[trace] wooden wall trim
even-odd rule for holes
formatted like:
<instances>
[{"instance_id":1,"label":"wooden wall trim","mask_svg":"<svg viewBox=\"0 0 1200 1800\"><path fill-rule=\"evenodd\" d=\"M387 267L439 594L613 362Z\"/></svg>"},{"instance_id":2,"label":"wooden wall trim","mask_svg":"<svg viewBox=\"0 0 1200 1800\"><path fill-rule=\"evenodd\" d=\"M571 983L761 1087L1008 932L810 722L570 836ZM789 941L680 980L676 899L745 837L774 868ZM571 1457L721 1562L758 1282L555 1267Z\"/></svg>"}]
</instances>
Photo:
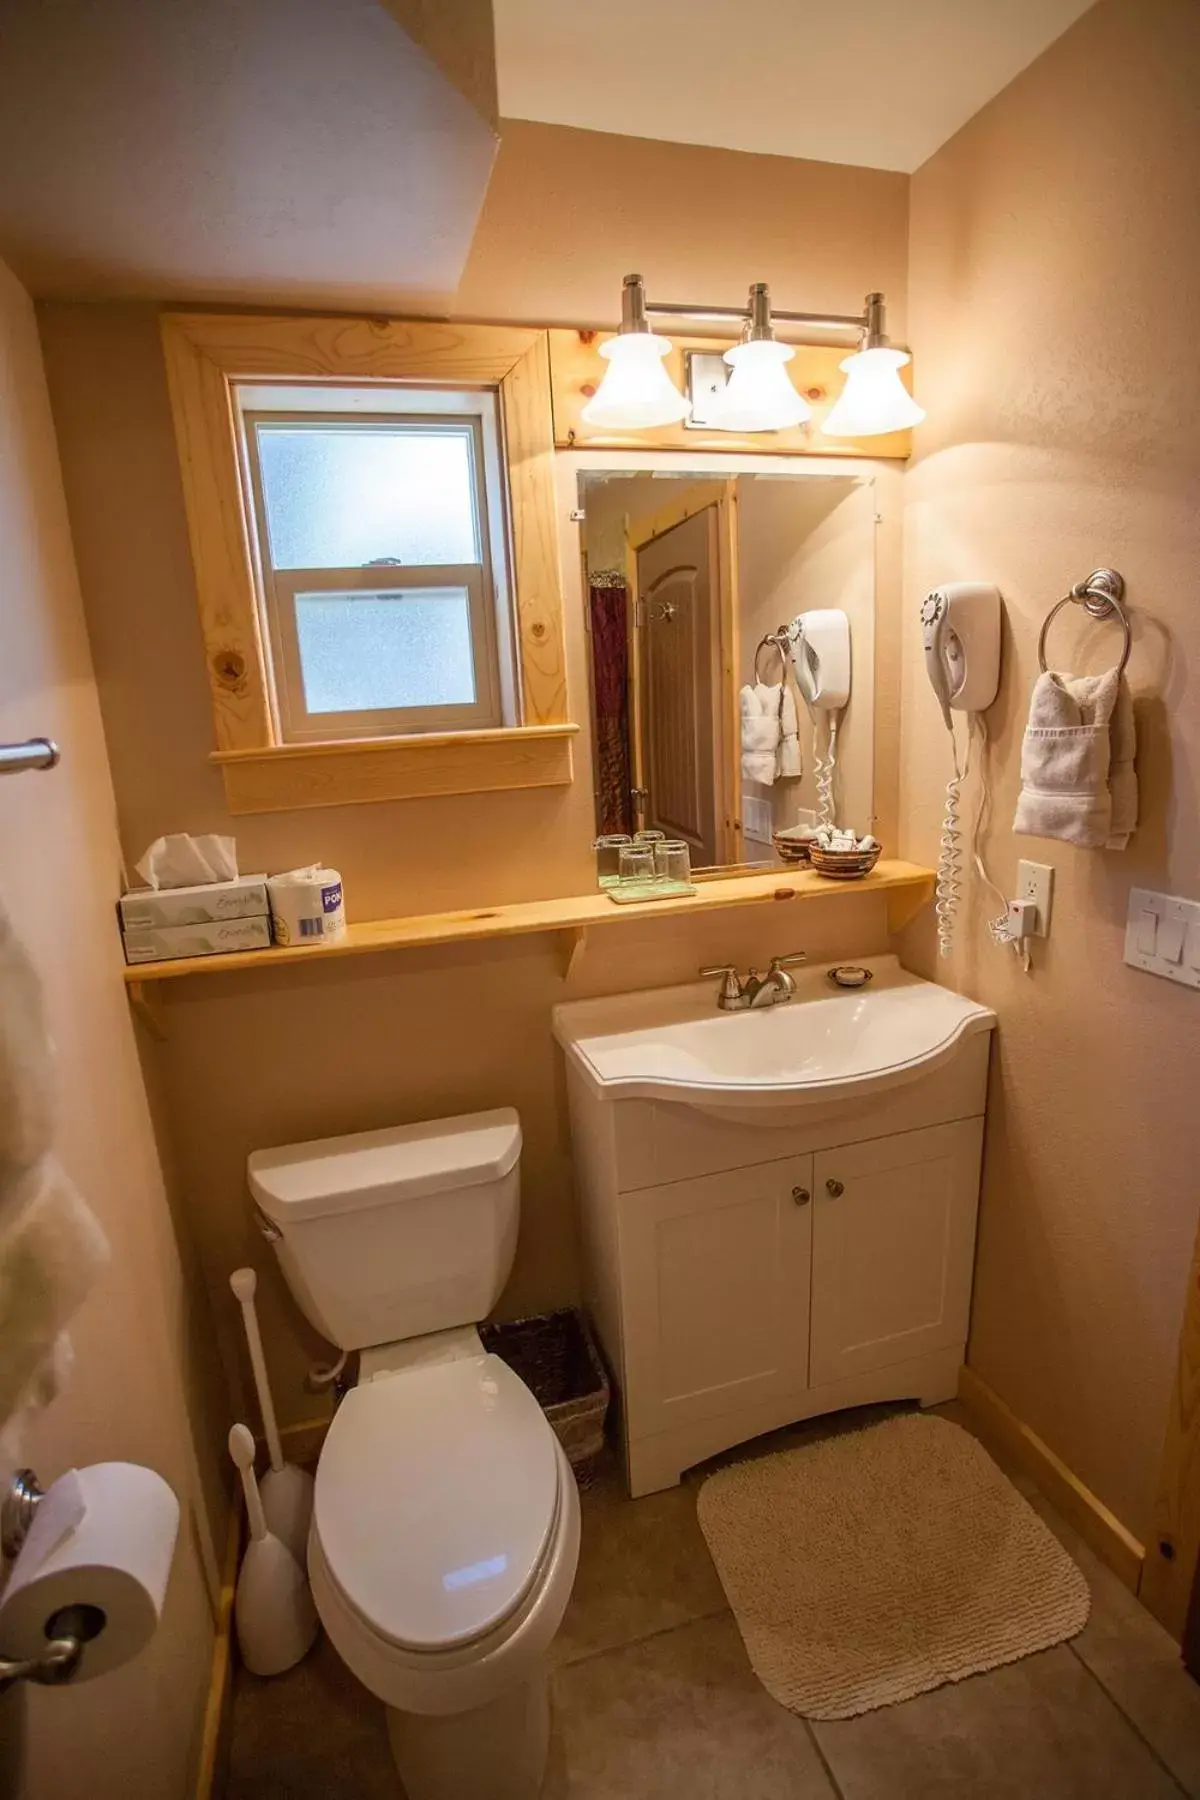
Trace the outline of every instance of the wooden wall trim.
<instances>
[{"instance_id":1,"label":"wooden wall trim","mask_svg":"<svg viewBox=\"0 0 1200 1800\"><path fill-rule=\"evenodd\" d=\"M234 1603L241 1548L241 1504L235 1499L229 1511L209 1687L202 1724L194 1790L195 1800L216 1800L224 1788L224 1766L227 1759L232 1692L232 1646Z\"/></svg>"},{"instance_id":2,"label":"wooden wall trim","mask_svg":"<svg viewBox=\"0 0 1200 1800\"><path fill-rule=\"evenodd\" d=\"M1023 1468L1090 1547L1134 1594L1138 1592L1144 1560L1143 1546L1121 1522L971 1368L962 1367L959 1380L959 1398L970 1413L982 1437Z\"/></svg>"},{"instance_id":3,"label":"wooden wall trim","mask_svg":"<svg viewBox=\"0 0 1200 1800\"><path fill-rule=\"evenodd\" d=\"M1161 1460L1153 1518L1153 1536L1148 1551L1141 1592L1145 1605L1177 1640L1182 1640L1200 1559L1200 1239L1198 1235L1190 1271L1165 1440Z\"/></svg>"},{"instance_id":4,"label":"wooden wall trim","mask_svg":"<svg viewBox=\"0 0 1200 1800\"><path fill-rule=\"evenodd\" d=\"M513 578L524 721L514 739L528 727L568 725L563 599L555 524L554 453L548 339L540 329L433 322L292 316L165 313L161 327L205 645L218 756L282 748L271 698L271 682L244 495L233 384L238 381L336 380L431 381L495 388L501 400L513 544ZM477 780L472 759L447 762L443 776L430 786L428 743L422 758L389 757L388 779L363 782L364 764L341 760L325 769L318 799L296 792L297 762L290 784L276 778L250 793L245 769L223 769L231 811L266 810L503 788L505 768L516 771L515 787L571 780L570 747L560 746L551 775L543 755L530 782L530 758L521 742L502 756L492 734L491 778ZM333 747L307 745L311 770ZM469 785L452 786L453 770L468 768Z\"/></svg>"}]
</instances>

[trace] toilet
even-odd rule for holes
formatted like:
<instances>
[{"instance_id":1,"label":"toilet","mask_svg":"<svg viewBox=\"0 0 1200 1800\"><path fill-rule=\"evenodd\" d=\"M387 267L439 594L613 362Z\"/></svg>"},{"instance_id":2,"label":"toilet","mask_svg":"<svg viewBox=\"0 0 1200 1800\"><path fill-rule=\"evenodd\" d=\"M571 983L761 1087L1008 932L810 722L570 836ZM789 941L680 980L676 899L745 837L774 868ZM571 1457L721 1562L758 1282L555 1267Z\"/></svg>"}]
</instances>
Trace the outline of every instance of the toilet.
<instances>
[{"instance_id":1,"label":"toilet","mask_svg":"<svg viewBox=\"0 0 1200 1800\"><path fill-rule=\"evenodd\" d=\"M511 1270L518 1232L521 1125L514 1109L500 1110L253 1152L247 1170L256 1208L294 1296L314 1327L343 1350L360 1352L359 1379L332 1419L318 1465L307 1561L318 1614L344 1663L385 1704L392 1750L410 1800L534 1800L542 1784L548 1740L547 1652L569 1600L579 1552L579 1501L572 1470L537 1400L507 1365L484 1350L475 1326L493 1307Z\"/></svg>"}]
</instances>

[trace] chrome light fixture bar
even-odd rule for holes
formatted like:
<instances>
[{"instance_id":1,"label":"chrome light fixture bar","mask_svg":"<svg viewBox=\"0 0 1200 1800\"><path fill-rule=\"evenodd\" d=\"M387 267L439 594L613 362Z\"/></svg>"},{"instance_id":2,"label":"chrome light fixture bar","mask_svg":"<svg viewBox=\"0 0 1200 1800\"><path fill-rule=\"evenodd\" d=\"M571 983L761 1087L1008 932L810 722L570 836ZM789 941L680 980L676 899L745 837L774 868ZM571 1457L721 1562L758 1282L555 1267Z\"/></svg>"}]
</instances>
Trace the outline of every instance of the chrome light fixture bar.
<instances>
[{"instance_id":1,"label":"chrome light fixture bar","mask_svg":"<svg viewBox=\"0 0 1200 1800\"><path fill-rule=\"evenodd\" d=\"M926 416L900 381L899 371L911 358L890 345L886 336L884 295L867 294L862 313L852 315L772 309L767 283L753 283L745 308L647 300L642 276L631 273L624 280L620 333L599 346L610 365L598 391L583 409L584 422L616 429L645 429L686 420L692 405L672 383L662 361L671 349L670 340L651 331L650 316L703 324L738 324L742 330L741 341L724 354L732 373L709 421L714 428L747 433L795 426L812 417L810 406L794 389L784 367L795 351L775 338L775 324L858 333L859 347L840 364L848 380L823 424L825 435L859 438L893 432L915 424Z\"/></svg>"}]
</instances>

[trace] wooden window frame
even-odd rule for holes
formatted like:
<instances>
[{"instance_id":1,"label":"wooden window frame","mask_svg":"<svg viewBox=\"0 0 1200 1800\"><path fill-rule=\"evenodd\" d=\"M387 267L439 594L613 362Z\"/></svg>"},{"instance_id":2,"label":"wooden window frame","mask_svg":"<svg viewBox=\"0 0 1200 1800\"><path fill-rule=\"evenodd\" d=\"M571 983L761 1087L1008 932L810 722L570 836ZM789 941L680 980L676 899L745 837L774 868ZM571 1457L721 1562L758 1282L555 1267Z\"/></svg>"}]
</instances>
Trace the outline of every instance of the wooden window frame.
<instances>
[{"instance_id":1,"label":"wooden window frame","mask_svg":"<svg viewBox=\"0 0 1200 1800\"><path fill-rule=\"evenodd\" d=\"M567 784L572 778L571 740L578 729L567 713L563 606L555 525L554 456L548 333L544 330L397 320L165 313L161 325L218 746L211 758L220 768L233 814ZM512 577L522 724L489 729L284 743L277 728L256 568L255 526L248 514L239 447L240 422L235 388L238 383L351 383L366 381L493 388L498 394L512 549Z\"/></svg>"}]
</instances>

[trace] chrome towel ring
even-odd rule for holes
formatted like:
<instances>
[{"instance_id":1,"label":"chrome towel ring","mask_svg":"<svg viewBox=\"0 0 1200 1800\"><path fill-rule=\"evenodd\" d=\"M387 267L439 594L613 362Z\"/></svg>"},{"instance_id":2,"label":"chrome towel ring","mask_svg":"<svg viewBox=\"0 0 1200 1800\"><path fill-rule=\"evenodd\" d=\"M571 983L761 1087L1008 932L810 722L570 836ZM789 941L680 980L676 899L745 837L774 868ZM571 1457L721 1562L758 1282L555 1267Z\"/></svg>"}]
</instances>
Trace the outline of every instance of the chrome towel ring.
<instances>
[{"instance_id":1,"label":"chrome towel ring","mask_svg":"<svg viewBox=\"0 0 1200 1800\"><path fill-rule=\"evenodd\" d=\"M1068 604L1081 604L1090 615L1098 620L1115 619L1122 626L1124 641L1118 672L1123 674L1129 661L1132 645L1131 625L1123 601L1125 585L1122 575L1114 569L1100 568L1076 585L1050 609L1042 626L1038 642L1038 661L1042 673L1048 672L1045 649L1049 626L1059 611Z\"/></svg>"}]
</instances>

